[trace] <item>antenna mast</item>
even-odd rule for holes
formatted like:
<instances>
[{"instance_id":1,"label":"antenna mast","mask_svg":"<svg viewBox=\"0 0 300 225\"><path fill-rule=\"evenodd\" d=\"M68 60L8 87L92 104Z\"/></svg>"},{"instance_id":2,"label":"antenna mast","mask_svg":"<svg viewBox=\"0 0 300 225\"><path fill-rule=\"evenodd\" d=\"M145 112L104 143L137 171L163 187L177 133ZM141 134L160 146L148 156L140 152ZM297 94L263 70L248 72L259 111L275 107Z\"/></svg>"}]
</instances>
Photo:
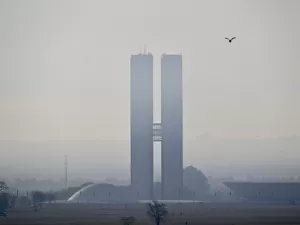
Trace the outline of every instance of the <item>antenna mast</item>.
<instances>
[{"instance_id":1,"label":"antenna mast","mask_svg":"<svg viewBox=\"0 0 300 225\"><path fill-rule=\"evenodd\" d=\"M64 157L65 174L65 187L67 190L68 186L68 157L66 154Z\"/></svg>"}]
</instances>

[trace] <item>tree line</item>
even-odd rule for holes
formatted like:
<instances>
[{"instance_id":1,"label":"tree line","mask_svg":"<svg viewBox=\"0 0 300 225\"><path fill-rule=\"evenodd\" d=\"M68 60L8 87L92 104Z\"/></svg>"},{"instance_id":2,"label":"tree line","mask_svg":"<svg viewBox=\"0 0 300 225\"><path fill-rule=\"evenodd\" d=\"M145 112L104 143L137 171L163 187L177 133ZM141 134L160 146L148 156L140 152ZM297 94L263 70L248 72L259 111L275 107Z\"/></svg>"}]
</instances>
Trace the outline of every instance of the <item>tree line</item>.
<instances>
[{"instance_id":1,"label":"tree line","mask_svg":"<svg viewBox=\"0 0 300 225\"><path fill-rule=\"evenodd\" d=\"M5 212L8 209L13 209L17 207L15 206L22 207L31 207L34 209L33 210L37 211L42 207L42 203L45 202L51 203L56 201L56 196L54 192L49 192L35 191L27 192L26 195L20 195L18 191L14 192L13 193L9 191L9 188L4 181L0 181L0 215L6 215Z\"/></svg>"},{"instance_id":2,"label":"tree line","mask_svg":"<svg viewBox=\"0 0 300 225\"><path fill-rule=\"evenodd\" d=\"M11 193L8 191L9 189L5 182L0 181L0 216L6 216L6 210L9 208L15 208L17 203L20 206L31 206L34 211L38 211L42 208L42 203L46 202L51 203L56 201L55 197L55 193L50 192L34 191L30 192L25 195L19 196L18 192L16 193ZM162 203L156 202L158 201L154 201L146 205L148 206L147 214L152 221L157 225L159 225L167 219L168 211L166 205ZM130 225L135 222L135 218L131 216L126 217L122 217L121 220L124 225Z\"/></svg>"}]
</instances>

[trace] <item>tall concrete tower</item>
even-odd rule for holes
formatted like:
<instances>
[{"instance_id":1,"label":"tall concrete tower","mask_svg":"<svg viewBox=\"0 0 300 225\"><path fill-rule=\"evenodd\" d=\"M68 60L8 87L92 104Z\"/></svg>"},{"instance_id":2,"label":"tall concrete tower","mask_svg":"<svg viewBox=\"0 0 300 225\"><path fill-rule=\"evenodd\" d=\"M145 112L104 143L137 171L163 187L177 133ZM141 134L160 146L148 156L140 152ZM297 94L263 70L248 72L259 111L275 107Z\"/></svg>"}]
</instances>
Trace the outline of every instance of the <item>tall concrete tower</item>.
<instances>
[{"instance_id":1,"label":"tall concrete tower","mask_svg":"<svg viewBox=\"0 0 300 225\"><path fill-rule=\"evenodd\" d=\"M162 178L162 195L164 200L178 200L182 198L183 186L183 151L182 153L183 145L183 114L182 91L182 55L169 55L163 54L161 60L161 104L162 148L162 172L161 170Z\"/></svg>"},{"instance_id":2,"label":"tall concrete tower","mask_svg":"<svg viewBox=\"0 0 300 225\"><path fill-rule=\"evenodd\" d=\"M148 200L153 199L153 55L146 53L143 54L131 55L131 62L131 116L130 120L131 126L131 185L135 198L143 200Z\"/></svg>"}]
</instances>

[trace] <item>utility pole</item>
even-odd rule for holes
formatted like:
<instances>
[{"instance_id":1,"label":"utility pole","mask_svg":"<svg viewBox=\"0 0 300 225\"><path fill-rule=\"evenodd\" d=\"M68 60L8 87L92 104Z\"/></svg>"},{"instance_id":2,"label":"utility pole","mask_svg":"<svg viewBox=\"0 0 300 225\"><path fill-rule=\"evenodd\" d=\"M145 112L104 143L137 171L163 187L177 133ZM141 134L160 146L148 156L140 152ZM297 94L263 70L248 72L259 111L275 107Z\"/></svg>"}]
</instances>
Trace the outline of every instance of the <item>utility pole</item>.
<instances>
[{"instance_id":1,"label":"utility pole","mask_svg":"<svg viewBox=\"0 0 300 225\"><path fill-rule=\"evenodd\" d=\"M67 190L68 186L68 157L66 154L64 157L65 174L65 187Z\"/></svg>"}]
</instances>

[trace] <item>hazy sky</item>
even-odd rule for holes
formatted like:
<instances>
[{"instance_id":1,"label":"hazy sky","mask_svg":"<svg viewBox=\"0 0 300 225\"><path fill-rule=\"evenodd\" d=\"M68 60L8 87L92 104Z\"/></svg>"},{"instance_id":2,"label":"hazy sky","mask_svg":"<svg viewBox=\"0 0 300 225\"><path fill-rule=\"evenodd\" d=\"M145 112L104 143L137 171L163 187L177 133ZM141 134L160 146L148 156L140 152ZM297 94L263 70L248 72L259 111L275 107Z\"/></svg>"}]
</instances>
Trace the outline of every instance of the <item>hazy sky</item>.
<instances>
[{"instance_id":1,"label":"hazy sky","mask_svg":"<svg viewBox=\"0 0 300 225\"><path fill-rule=\"evenodd\" d=\"M165 52L182 52L184 59L184 139L193 139L202 134L206 133L222 137L270 137L300 135L300 66L299 62L300 42L300 0L294 0L168 0L68 0L26 0L0 0L0 140L16 140L39 141L44 140L129 139L129 84L130 72L129 63L130 55L141 52L145 43L148 51L153 53L155 60L155 91L159 97L160 55ZM159 120L159 99L155 99L155 117ZM231 45L223 38L227 36L238 36Z\"/></svg>"},{"instance_id":2,"label":"hazy sky","mask_svg":"<svg viewBox=\"0 0 300 225\"><path fill-rule=\"evenodd\" d=\"M129 144L130 70L130 55L141 52L145 46L154 56L155 120L159 120L160 100L160 57L162 53L179 52L183 53L184 133L184 165L193 164L208 172L209 168L226 173L225 167L258 161L264 163L263 144L258 148L245 142L226 145L221 142L217 147L190 144L187 140L192 140L203 134L236 138L271 137L300 135L300 65L299 61L300 45L300 0L109 0L18 0L0 0L0 140L18 140L33 141L56 140L126 140L120 145L101 145L81 143L67 148L49 144L25 147L21 144L10 148L3 144L0 150L7 153L1 155L3 165L14 167L19 164L21 172L33 165L36 170L63 176L63 154L68 153L70 157L70 173L85 176L93 171L98 176L128 176L130 156ZM295 143L283 145L270 147L267 157L279 167L294 160L294 164L300 156L295 152L300 142ZM159 169L159 152L155 151L155 171ZM225 36L237 36L236 40L229 44ZM36 156L34 164L29 154ZM23 168L19 163L24 162Z\"/></svg>"}]
</instances>

